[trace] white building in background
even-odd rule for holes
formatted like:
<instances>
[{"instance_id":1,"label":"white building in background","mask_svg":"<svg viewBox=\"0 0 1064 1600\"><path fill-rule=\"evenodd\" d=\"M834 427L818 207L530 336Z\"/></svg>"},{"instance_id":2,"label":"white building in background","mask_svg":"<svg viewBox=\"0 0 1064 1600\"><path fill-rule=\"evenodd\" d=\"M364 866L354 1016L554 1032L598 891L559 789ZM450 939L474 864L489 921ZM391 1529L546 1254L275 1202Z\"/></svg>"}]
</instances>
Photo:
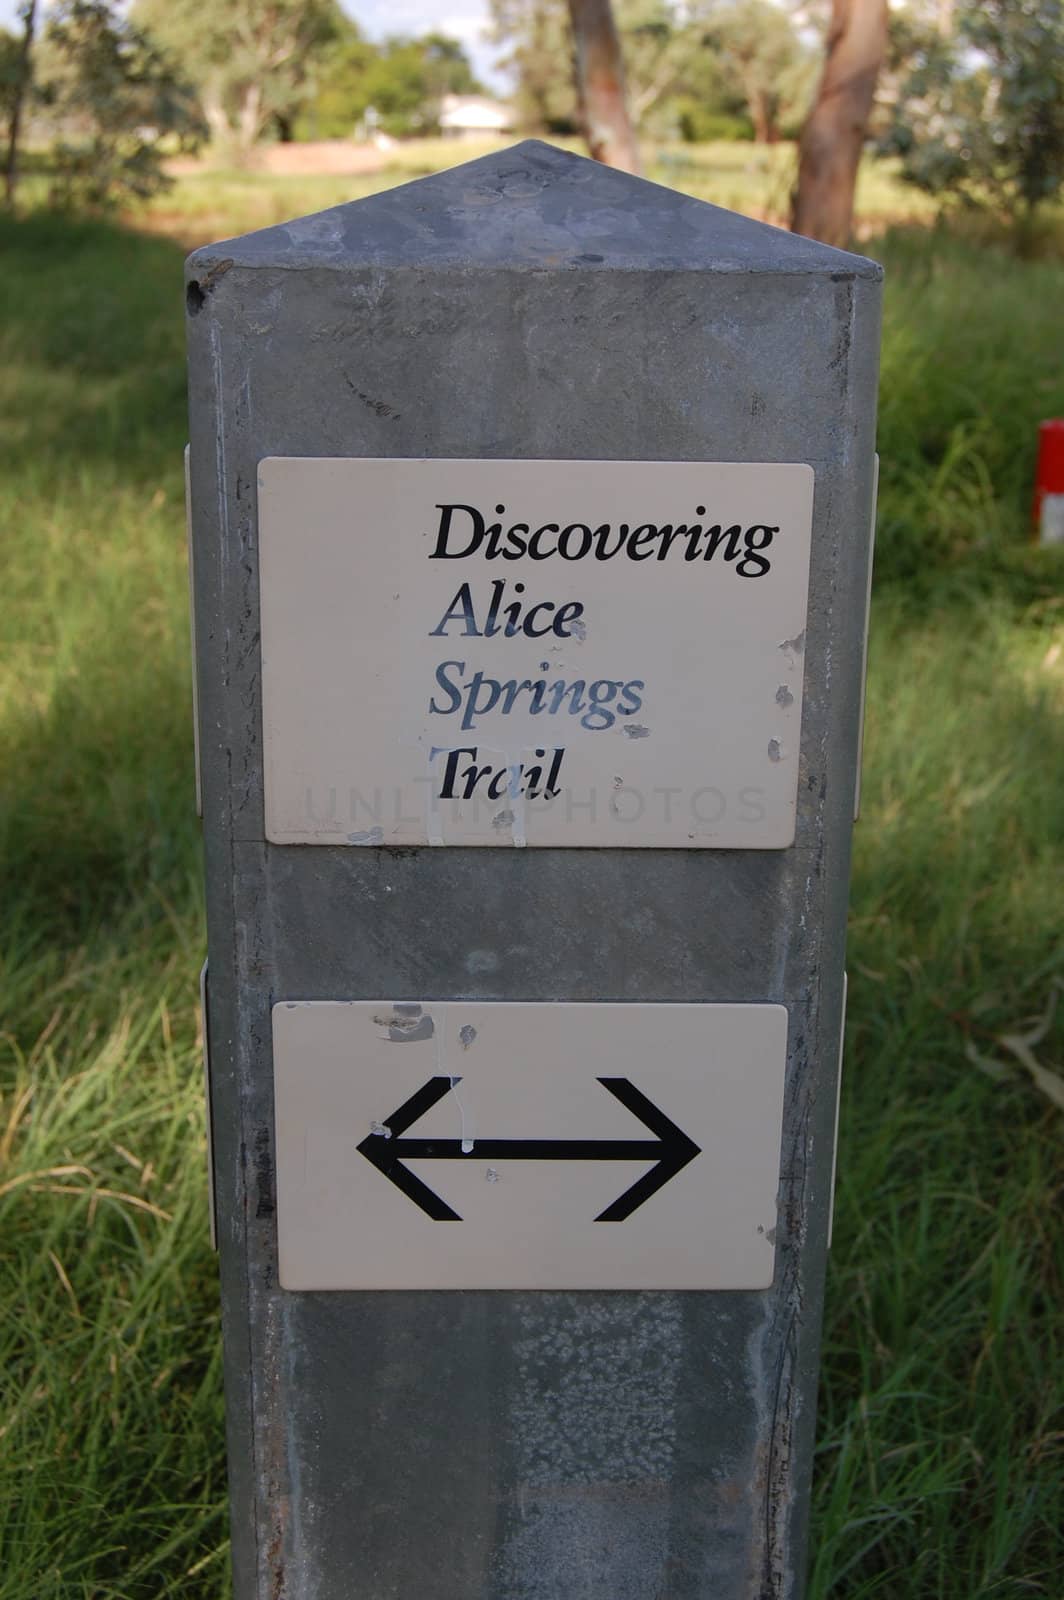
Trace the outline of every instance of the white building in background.
<instances>
[{"instance_id":1,"label":"white building in background","mask_svg":"<svg viewBox=\"0 0 1064 1600\"><path fill-rule=\"evenodd\" d=\"M502 102L485 96L448 94L442 98L439 120L440 132L446 136L473 138L504 134L514 129L514 117L511 108Z\"/></svg>"}]
</instances>

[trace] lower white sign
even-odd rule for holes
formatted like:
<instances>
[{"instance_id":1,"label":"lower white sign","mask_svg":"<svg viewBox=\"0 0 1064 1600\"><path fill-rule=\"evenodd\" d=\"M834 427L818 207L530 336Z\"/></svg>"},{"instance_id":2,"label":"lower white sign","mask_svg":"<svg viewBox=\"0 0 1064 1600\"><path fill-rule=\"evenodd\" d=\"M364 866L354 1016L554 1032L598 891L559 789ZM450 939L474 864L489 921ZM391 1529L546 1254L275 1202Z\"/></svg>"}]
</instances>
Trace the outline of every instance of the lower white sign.
<instances>
[{"instance_id":1,"label":"lower white sign","mask_svg":"<svg viewBox=\"0 0 1064 1600\"><path fill-rule=\"evenodd\" d=\"M758 1289L772 1283L788 1012L778 1004L279 1002L273 1010L279 1277L288 1290L453 1289Z\"/></svg>"}]
</instances>

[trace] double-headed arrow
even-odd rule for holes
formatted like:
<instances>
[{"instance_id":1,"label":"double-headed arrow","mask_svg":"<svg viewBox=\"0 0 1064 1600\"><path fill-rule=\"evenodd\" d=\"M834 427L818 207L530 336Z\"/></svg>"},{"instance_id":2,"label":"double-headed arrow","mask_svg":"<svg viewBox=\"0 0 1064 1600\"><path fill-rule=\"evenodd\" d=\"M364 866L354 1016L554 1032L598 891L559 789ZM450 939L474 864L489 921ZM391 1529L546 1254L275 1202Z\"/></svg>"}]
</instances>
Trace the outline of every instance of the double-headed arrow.
<instances>
[{"instance_id":1,"label":"double-headed arrow","mask_svg":"<svg viewBox=\"0 0 1064 1600\"><path fill-rule=\"evenodd\" d=\"M387 1119L382 1131L372 1133L356 1147L362 1155L434 1221L463 1220L460 1216L402 1163L414 1159L545 1160L633 1160L658 1163L594 1220L623 1221L699 1154L701 1149L625 1078L599 1078L599 1082L658 1137L651 1139L568 1140L476 1139L471 1148L460 1139L402 1137L406 1130L438 1103L461 1079L443 1076L432 1078Z\"/></svg>"}]
</instances>

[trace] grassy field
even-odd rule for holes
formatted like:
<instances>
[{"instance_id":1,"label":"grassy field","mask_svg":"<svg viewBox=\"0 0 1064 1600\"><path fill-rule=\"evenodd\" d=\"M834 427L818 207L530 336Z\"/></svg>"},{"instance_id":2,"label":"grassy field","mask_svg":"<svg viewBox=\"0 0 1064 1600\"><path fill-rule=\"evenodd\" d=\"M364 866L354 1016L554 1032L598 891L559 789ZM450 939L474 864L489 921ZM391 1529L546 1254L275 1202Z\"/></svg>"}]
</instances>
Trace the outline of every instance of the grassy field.
<instances>
[{"instance_id":1,"label":"grassy field","mask_svg":"<svg viewBox=\"0 0 1064 1600\"><path fill-rule=\"evenodd\" d=\"M1060 911L1064 853L1064 558L1027 544L1027 512L1037 419L1064 412L1064 263L1026 263L913 227L868 245L889 267L881 435L883 465L862 820L857 837L849 963L851 980L835 1242L829 1280L811 1600L1060 1600L1064 1592L1064 1131ZM214 1600L228 1593L217 1303L207 1232L196 983L202 948L199 842L193 810L181 462L185 434L179 248L166 238L40 216L0 225L0 489L3 658L0 705L3 944L0 959L0 1272L0 1600ZM209 205L191 199L191 178L163 206L184 241L270 219L282 202L277 186L214 177ZM283 208L305 210L326 198L301 183Z\"/></svg>"},{"instance_id":2,"label":"grassy field","mask_svg":"<svg viewBox=\"0 0 1064 1600\"><path fill-rule=\"evenodd\" d=\"M383 155L381 170L348 176L332 174L285 175L264 170L253 172L204 162L179 164L179 177L170 193L149 205L138 221L199 242L232 233L237 218L241 227L262 227L308 212L351 200L506 146L510 141L475 143L415 139ZM784 142L770 147L744 142L724 142L702 145L676 144L644 147L645 174L654 181L674 186L712 203L777 223L785 223L796 170L795 146ZM895 162L866 162L858 183L862 235L887 223L932 219L936 207L928 197L898 181ZM554 141L583 154L578 141Z\"/></svg>"}]
</instances>

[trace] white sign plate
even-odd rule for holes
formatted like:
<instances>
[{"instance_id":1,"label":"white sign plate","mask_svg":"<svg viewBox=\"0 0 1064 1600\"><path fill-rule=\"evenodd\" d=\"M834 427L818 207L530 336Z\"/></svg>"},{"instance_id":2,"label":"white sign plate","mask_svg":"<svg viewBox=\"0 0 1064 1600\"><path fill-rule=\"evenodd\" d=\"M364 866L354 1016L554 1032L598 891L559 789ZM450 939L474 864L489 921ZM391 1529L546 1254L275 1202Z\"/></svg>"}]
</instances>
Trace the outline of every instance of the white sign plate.
<instances>
[{"instance_id":1,"label":"white sign plate","mask_svg":"<svg viewBox=\"0 0 1064 1600\"><path fill-rule=\"evenodd\" d=\"M813 488L810 465L784 464L268 458L259 465L259 508L266 833L273 842L402 846L427 844L782 848L794 839Z\"/></svg>"},{"instance_id":2,"label":"white sign plate","mask_svg":"<svg viewBox=\"0 0 1064 1600\"><path fill-rule=\"evenodd\" d=\"M757 1289L772 1283L787 1030L787 1010L777 1005L424 1002L278 1003L273 1012L280 1285L289 1290L457 1289Z\"/></svg>"}]
</instances>

